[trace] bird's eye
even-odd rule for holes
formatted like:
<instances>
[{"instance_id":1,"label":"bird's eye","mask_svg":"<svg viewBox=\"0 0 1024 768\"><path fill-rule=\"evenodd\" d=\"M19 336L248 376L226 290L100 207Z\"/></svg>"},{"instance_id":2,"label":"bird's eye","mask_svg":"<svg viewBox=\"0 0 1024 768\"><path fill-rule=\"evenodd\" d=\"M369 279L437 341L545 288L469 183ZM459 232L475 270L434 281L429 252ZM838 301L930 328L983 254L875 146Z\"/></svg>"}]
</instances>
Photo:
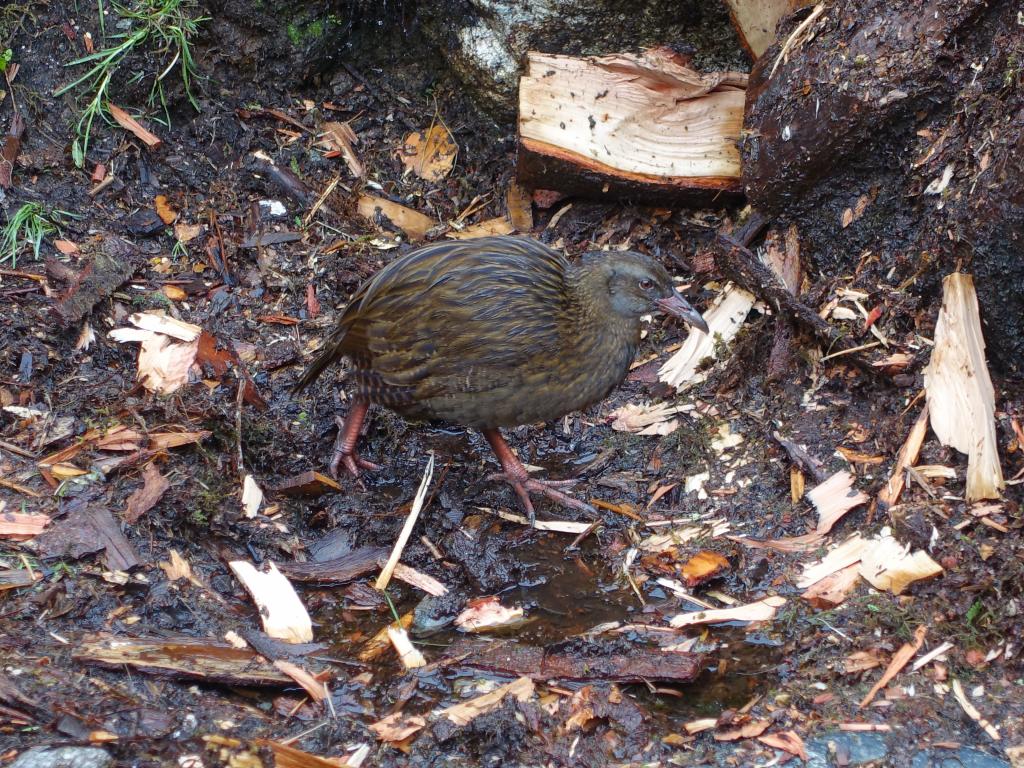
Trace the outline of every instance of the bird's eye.
<instances>
[{"instance_id":1,"label":"bird's eye","mask_svg":"<svg viewBox=\"0 0 1024 768\"><path fill-rule=\"evenodd\" d=\"M639 282L639 287L643 290L650 290L654 285L653 281L648 279L644 279Z\"/></svg>"}]
</instances>

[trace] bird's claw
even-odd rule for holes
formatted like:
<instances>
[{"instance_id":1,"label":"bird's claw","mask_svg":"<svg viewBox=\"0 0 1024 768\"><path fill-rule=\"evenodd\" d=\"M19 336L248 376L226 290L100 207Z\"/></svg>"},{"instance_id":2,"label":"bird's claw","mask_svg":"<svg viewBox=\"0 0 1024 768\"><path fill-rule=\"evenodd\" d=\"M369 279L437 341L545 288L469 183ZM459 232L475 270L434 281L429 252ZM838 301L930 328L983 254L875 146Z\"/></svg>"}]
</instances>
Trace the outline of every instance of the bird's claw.
<instances>
[{"instance_id":1,"label":"bird's claw","mask_svg":"<svg viewBox=\"0 0 1024 768\"><path fill-rule=\"evenodd\" d=\"M506 472L491 473L487 478L488 481L500 480L510 485L516 494L528 516L531 526L535 528L536 520L535 511L530 497L530 493L538 493L565 507L596 516L598 512L590 505L556 489L575 485L578 480L539 480L528 477L522 477L518 473Z\"/></svg>"},{"instance_id":2,"label":"bird's claw","mask_svg":"<svg viewBox=\"0 0 1024 768\"><path fill-rule=\"evenodd\" d=\"M335 480L339 479L342 466L352 478L359 480L361 474L360 470L377 471L382 469L381 465L363 459L354 453L344 453L336 451L333 455L330 467L330 474Z\"/></svg>"},{"instance_id":3,"label":"bird's claw","mask_svg":"<svg viewBox=\"0 0 1024 768\"><path fill-rule=\"evenodd\" d=\"M360 470L375 471L382 470L381 466L361 458L350 445L345 446L345 422L340 416L335 418L338 426L338 435L334 445L329 471L334 480L339 480L342 466L350 476L358 481L361 487Z\"/></svg>"}]
</instances>

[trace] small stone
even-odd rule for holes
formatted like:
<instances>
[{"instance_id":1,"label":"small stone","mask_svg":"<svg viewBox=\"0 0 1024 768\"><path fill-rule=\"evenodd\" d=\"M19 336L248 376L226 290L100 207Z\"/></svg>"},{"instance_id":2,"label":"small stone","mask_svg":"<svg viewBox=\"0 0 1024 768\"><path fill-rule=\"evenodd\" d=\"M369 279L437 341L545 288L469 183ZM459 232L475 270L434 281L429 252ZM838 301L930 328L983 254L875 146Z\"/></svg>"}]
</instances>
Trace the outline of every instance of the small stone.
<instances>
[{"instance_id":1,"label":"small stone","mask_svg":"<svg viewBox=\"0 0 1024 768\"><path fill-rule=\"evenodd\" d=\"M44 747L35 747L23 753L10 764L9 768L105 768L112 764L112 757L106 750L96 747L69 747L52 748Z\"/></svg>"}]
</instances>

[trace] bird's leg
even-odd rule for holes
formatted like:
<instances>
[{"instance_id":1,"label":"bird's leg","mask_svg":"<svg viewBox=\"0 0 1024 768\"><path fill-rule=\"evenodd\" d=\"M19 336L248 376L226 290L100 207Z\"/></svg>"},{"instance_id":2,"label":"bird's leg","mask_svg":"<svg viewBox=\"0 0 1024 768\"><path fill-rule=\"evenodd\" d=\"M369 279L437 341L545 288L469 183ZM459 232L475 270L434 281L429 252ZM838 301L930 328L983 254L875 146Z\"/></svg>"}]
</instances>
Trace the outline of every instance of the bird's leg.
<instances>
[{"instance_id":1,"label":"bird's leg","mask_svg":"<svg viewBox=\"0 0 1024 768\"><path fill-rule=\"evenodd\" d=\"M370 404L364 400L353 400L347 417L343 420L340 416L336 417L336 422L338 426L338 434L334 445L330 467L330 475L337 480L342 465L352 477L359 478L360 468L373 471L382 469L379 465L367 461L359 457L355 450L360 431Z\"/></svg>"},{"instance_id":2,"label":"bird's leg","mask_svg":"<svg viewBox=\"0 0 1024 768\"><path fill-rule=\"evenodd\" d=\"M535 512L530 496L531 492L540 493L564 506L594 515L596 511L593 507L558 490L559 487L567 487L575 484L576 480L546 481L531 478L526 468L514 454L500 433L498 429L485 429L483 434L492 448L502 467L502 472L490 474L488 480L502 480L511 485L528 515L531 525L535 525Z\"/></svg>"}]
</instances>

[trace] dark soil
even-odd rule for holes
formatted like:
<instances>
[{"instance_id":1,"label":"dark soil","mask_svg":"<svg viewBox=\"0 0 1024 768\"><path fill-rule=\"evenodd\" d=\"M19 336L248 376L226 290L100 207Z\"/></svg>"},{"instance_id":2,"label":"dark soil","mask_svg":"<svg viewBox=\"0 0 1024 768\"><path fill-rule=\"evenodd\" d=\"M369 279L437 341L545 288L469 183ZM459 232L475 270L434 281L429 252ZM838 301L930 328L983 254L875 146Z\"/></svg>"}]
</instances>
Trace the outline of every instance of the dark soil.
<instances>
[{"instance_id":1,"label":"dark soil","mask_svg":"<svg viewBox=\"0 0 1024 768\"><path fill-rule=\"evenodd\" d=\"M152 153L121 128L97 125L84 172L74 169L69 148L82 95L50 96L71 74L64 64L82 54L85 29L99 39L94 5L32 2L0 8L0 51L10 45L21 68L0 109L5 127L16 103L30 122L3 210L8 218L27 200L75 214L61 229L86 255L62 256L48 239L39 262L22 253L16 269L49 277L55 292L113 235L134 244L138 266L132 278L101 300L82 322L62 323L39 283L8 274L0 277L0 401L50 414L39 421L4 410L0 423L0 497L7 512L48 513L59 531L79 498L111 512L139 559L127 580L112 572L110 553L41 557L37 543L0 540L0 572L35 570L37 583L0 592L0 763L31 745L99 743L122 765L167 765L196 754L209 764L272 759L253 739L273 739L317 755L341 756L369 744L369 765L755 765L771 761L777 752L756 740L718 742L708 733L688 736L684 724L740 708L808 741L850 721L888 727L886 765L906 766L921 749L963 744L1001 753L942 687L957 677L1008 746L1024 743L1024 669L1021 665L1023 557L1019 485L1009 486L996 518L1006 533L974 521L961 500L966 459L928 439L920 463L953 466L958 478L930 494L911 482L895 518L900 539L928 549L946 572L898 597L861 586L840 608L821 612L803 602L793 584L803 565L824 553L788 554L752 548L722 536L691 540L660 558L638 557L624 579L623 562L648 529L644 519L729 520L732 534L760 539L799 535L814 525L809 503L790 501L790 460L770 435L777 429L823 462L826 473L850 468L860 489L875 497L919 411L920 373L936 310L895 289L878 262L844 282L892 308L881 322L914 361L897 381L821 358L800 336L786 377L767 380L775 318L754 312L721 366L678 400L702 407L671 435L650 437L612 431L606 416L618 406L666 396L650 365L639 368L606 403L559 423L522 427L507 435L522 459L557 477L579 476L578 496L603 502L599 528L572 549L573 535L538 532L497 518L491 510L517 510L512 491L483 480L496 467L483 438L450 425L412 424L376 409L361 444L362 455L384 467L337 492L296 500L272 488L307 469L326 471L337 415L345 413L344 383L328 375L300 397L288 391L356 286L410 246L380 248L395 232L357 216L358 193L385 195L447 224L481 196L483 203L467 224L502 215L515 161L513 129L476 110L403 18L339 67L328 61L309 76L286 79L215 17L199 44L198 115L170 81L170 128L149 122L165 143ZM427 727L400 749L380 741L366 728L397 709L421 715L484 692L492 677L448 659L446 647L461 636L449 623L469 599L490 594L526 609L527 623L498 634L515 642L577 652L594 626L611 621L667 626L664 618L695 608L656 583L703 548L725 555L729 570L693 594L717 590L743 603L778 594L789 600L771 623L678 632L706 654L705 672L691 684L591 682L594 714L581 729L565 726L579 681L537 686L541 698L504 704L463 728ZM387 592L398 614L415 611L413 638L433 665L405 673L392 652L366 663L357 654L393 617L368 574L344 586L298 586L322 646L297 661L330 677L331 706L304 703L302 690L240 687L92 667L71 656L90 636L221 638L260 627L258 611L226 564L234 560L290 562L314 559L325 541L334 557L365 546L392 547L432 451L437 463L433 486L402 561L437 578L452 591L441 600L394 581ZM654 209L574 201L555 226L547 226L564 203L536 211L535 236L577 255L597 245L629 243L681 273L738 212ZM115 343L106 333L145 310L161 310L199 326L239 354L264 407L237 404L238 368L215 369L166 398L136 384L137 345ZM143 431L209 430L200 444L160 451L154 460L171 487L136 523L122 522L128 496L142 486L140 460L96 473L103 452L87 449L71 462L88 473L51 488L36 463L90 430L118 424ZM900 675L871 708L856 707L881 670L846 675L843 662L852 652L877 650L885 663L919 626L928 626L927 648L954 642L947 662ZM442 118L459 146L458 163L442 183L405 175L398 155L405 135ZM315 136L326 121L351 121L368 178L354 179L339 158L324 158ZM1020 390L997 378L998 430L1008 478L1022 469L1021 446L1011 426L1024 404ZM293 171L316 197L340 174L342 180L313 219L274 179L256 152ZM155 195L165 195L183 223L206 225L207 232L178 248L170 226L140 236L140 222L153 216ZM687 332L658 318L649 328L639 359L664 356ZM853 511L831 534L834 541L890 525L867 504ZM248 520L240 504L239 445L244 466L268 495L260 515ZM170 581L161 567L175 549L191 566L196 582ZM650 645L640 634L588 638L606 651ZM298 232L293 242L243 248L255 233ZM723 423L744 440L724 456L711 445ZM810 293L825 304L838 282L812 272ZM684 478L709 471L705 497L682 491ZM882 457L881 463L846 464L838 446ZM98 162L116 179L96 195L89 177ZM260 214L259 200L278 200L288 213L275 219ZM704 308L722 286L697 285L690 294ZM126 88L113 96L124 108L141 109L140 95ZM75 347L86 322L97 336L87 351ZM540 519L574 517L541 502ZM655 487L679 483L648 508Z\"/></svg>"}]
</instances>

